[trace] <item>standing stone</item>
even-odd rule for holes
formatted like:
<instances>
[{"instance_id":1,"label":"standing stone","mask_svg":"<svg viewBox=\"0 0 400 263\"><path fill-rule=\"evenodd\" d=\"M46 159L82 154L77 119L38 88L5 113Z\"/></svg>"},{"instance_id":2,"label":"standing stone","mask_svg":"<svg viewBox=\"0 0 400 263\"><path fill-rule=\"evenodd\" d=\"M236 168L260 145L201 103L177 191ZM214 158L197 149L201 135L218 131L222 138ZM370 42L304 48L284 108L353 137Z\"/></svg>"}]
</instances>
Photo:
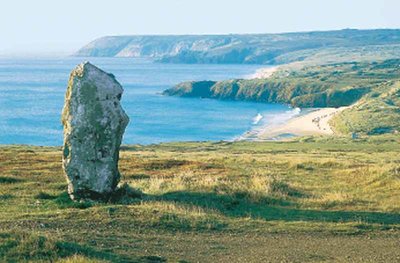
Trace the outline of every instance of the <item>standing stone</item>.
<instances>
[{"instance_id":1,"label":"standing stone","mask_svg":"<svg viewBox=\"0 0 400 263\"><path fill-rule=\"evenodd\" d=\"M118 170L119 150L124 131L129 121L128 117L121 106L120 101L123 89L114 76L103 71L88 62L84 62L76 67L71 73L67 89L62 116L62 121L64 128L63 161L63 169L68 181L68 191L72 199L76 200L83 199L97 199L106 200L115 189L120 179L120 174Z\"/></svg>"}]
</instances>

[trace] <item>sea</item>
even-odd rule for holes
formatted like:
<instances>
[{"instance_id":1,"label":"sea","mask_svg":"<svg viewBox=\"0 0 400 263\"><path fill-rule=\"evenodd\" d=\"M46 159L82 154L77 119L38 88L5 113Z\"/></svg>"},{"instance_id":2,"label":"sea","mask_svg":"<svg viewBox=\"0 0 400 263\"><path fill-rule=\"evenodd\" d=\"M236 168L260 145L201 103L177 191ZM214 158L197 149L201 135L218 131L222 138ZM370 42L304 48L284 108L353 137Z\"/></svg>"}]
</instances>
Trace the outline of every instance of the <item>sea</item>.
<instances>
[{"instance_id":1,"label":"sea","mask_svg":"<svg viewBox=\"0 0 400 263\"><path fill-rule=\"evenodd\" d=\"M250 132L254 134L266 127L283 123L298 114L298 109L292 109L287 105L194 98L186 98L163 96L162 91L183 81L196 80L223 80L233 78L247 78L265 65L168 64L156 63L151 60L127 58L86 58L66 57L62 58L0 58L0 144L23 144L43 146L61 146L63 139L63 128L61 122L61 113L70 72L75 66L83 61L88 61L114 75L124 88L122 99L122 105L131 120L123 137L123 144L139 144L146 145L164 142L185 141L230 141L240 139Z\"/></svg>"}]
</instances>

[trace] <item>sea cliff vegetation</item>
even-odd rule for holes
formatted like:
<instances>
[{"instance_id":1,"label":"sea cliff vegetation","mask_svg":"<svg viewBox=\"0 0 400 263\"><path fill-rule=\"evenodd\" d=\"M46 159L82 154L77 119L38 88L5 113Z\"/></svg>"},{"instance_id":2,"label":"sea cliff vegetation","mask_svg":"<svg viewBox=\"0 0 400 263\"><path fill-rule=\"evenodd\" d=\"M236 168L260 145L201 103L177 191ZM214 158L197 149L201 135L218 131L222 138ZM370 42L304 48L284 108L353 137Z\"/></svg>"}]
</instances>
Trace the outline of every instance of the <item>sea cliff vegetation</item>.
<instances>
[{"instance_id":1,"label":"sea cliff vegetation","mask_svg":"<svg viewBox=\"0 0 400 263\"><path fill-rule=\"evenodd\" d=\"M124 146L120 155L120 169L125 186L108 203L84 202L71 202L66 191L67 186L60 164L62 153L61 147L0 146L0 262L205 262L211 259L220 262L242 262L254 259L265 261L311 261L394 262L399 258L398 241L400 237L400 162L399 137L393 134L353 139L345 138L318 138L308 137L286 142L238 142L172 143L148 146Z\"/></svg>"},{"instance_id":2,"label":"sea cliff vegetation","mask_svg":"<svg viewBox=\"0 0 400 263\"><path fill-rule=\"evenodd\" d=\"M289 104L295 107L334 107L349 106L357 103L357 106L344 111L333 120L335 129L339 132L357 132L372 133L395 132L399 130L400 107L399 103L400 59L392 59L376 62L348 62L320 65L297 67L286 66L267 79L237 79L221 81L194 81L181 83L172 88L165 90L163 94L171 96L192 97L211 98L233 100L243 100L270 103L282 103ZM377 121L370 125L366 122L365 117L372 114ZM374 118L366 118L372 122Z\"/></svg>"}]
</instances>

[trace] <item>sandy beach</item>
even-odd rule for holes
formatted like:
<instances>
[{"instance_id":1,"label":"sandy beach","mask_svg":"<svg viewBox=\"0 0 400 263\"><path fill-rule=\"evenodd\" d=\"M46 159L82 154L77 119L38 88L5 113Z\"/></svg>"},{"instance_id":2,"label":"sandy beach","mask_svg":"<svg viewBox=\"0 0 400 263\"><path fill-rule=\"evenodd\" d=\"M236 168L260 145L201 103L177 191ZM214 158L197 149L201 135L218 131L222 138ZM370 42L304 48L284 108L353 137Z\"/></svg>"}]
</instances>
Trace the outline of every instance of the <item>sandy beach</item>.
<instances>
[{"instance_id":1,"label":"sandy beach","mask_svg":"<svg viewBox=\"0 0 400 263\"><path fill-rule=\"evenodd\" d=\"M271 77L273 73L274 73L280 68L277 66L273 66L275 67L270 67L258 69L255 73L249 76L248 79L263 79Z\"/></svg>"},{"instance_id":2,"label":"sandy beach","mask_svg":"<svg viewBox=\"0 0 400 263\"><path fill-rule=\"evenodd\" d=\"M258 134L258 139L266 140L277 139L284 137L284 135L302 136L309 135L331 135L334 133L329 124L329 120L336 114L349 107L341 107L339 108L323 108L314 110L305 114L303 114L290 120L285 124L273 127L267 127Z\"/></svg>"},{"instance_id":3,"label":"sandy beach","mask_svg":"<svg viewBox=\"0 0 400 263\"><path fill-rule=\"evenodd\" d=\"M256 131L251 131L244 135L241 139L262 140L281 140L295 136L318 135L331 135L334 133L328 122L334 115L349 107L342 107L338 108L319 108L308 110L304 110L300 115L289 120L287 123L275 126L268 126L263 129ZM274 73L278 71L279 66L263 68L257 70L253 75L249 75L249 79L263 79L271 77Z\"/></svg>"}]
</instances>

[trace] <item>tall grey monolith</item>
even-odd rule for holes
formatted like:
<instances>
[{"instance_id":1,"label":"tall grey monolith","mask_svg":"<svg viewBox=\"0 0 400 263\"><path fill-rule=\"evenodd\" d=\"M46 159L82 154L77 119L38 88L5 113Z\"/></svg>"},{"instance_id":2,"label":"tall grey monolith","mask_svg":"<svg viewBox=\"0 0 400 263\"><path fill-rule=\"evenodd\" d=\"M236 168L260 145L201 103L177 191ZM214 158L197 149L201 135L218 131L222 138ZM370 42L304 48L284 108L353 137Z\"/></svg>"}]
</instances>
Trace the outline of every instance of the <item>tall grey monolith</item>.
<instances>
[{"instance_id":1,"label":"tall grey monolith","mask_svg":"<svg viewBox=\"0 0 400 263\"><path fill-rule=\"evenodd\" d=\"M129 121L128 117L122 108L120 102L123 89L113 75L105 72L88 62L84 62L76 67L71 73L68 84L62 116L62 121L64 128L63 158L62 162L64 171L68 182L68 192L73 200L88 199L107 199L116 188L121 176L118 169L119 151L124 131Z\"/></svg>"}]
</instances>

